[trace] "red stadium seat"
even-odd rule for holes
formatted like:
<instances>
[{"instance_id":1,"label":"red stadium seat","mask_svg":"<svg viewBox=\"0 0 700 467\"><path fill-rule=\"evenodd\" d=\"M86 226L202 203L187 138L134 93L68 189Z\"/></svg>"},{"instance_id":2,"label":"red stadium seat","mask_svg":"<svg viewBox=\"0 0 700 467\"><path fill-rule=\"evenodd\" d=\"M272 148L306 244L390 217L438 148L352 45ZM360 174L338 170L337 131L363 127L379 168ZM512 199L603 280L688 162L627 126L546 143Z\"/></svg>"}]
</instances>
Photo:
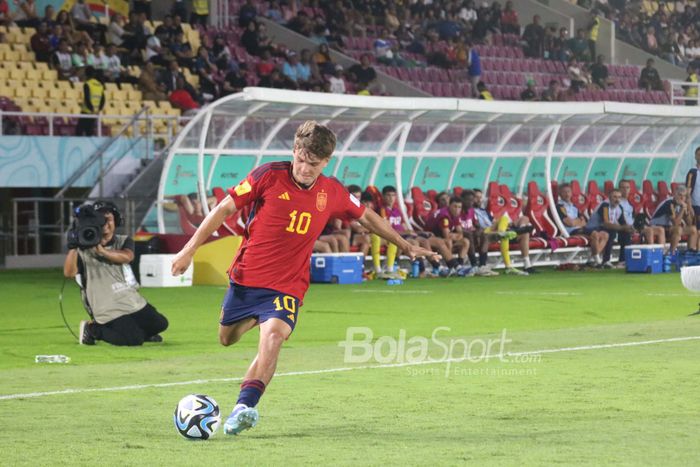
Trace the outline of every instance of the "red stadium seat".
<instances>
[{"instance_id":1,"label":"red stadium seat","mask_svg":"<svg viewBox=\"0 0 700 467\"><path fill-rule=\"evenodd\" d=\"M645 208L645 202L643 194L637 190L636 184L632 181L630 181L631 188L628 200L632 206L635 214L643 212Z\"/></svg>"},{"instance_id":2,"label":"red stadium seat","mask_svg":"<svg viewBox=\"0 0 700 467\"><path fill-rule=\"evenodd\" d=\"M553 195L554 203L558 202L558 194L559 196L558 189L558 183L556 180L552 180L550 184L550 188Z\"/></svg>"},{"instance_id":3,"label":"red stadium seat","mask_svg":"<svg viewBox=\"0 0 700 467\"><path fill-rule=\"evenodd\" d=\"M644 180L642 186L643 208L644 213L649 217L651 216L660 202L658 194L653 190L653 183L649 180Z\"/></svg>"},{"instance_id":4,"label":"red stadium seat","mask_svg":"<svg viewBox=\"0 0 700 467\"><path fill-rule=\"evenodd\" d=\"M657 190L659 203L665 200L672 195L671 194L671 193L666 182L664 181L659 181L657 185L658 191Z\"/></svg>"},{"instance_id":5,"label":"red stadium seat","mask_svg":"<svg viewBox=\"0 0 700 467\"><path fill-rule=\"evenodd\" d=\"M588 187L587 194L589 202L587 212L588 213L592 212L606 197L601 193L596 181L590 180L588 183Z\"/></svg>"},{"instance_id":6,"label":"red stadium seat","mask_svg":"<svg viewBox=\"0 0 700 467\"><path fill-rule=\"evenodd\" d=\"M578 180L571 180L572 196L572 201L580 213L585 213L583 214L588 215L589 205L590 203L588 198L582 191Z\"/></svg>"},{"instance_id":7,"label":"red stadium seat","mask_svg":"<svg viewBox=\"0 0 700 467\"><path fill-rule=\"evenodd\" d=\"M505 198L501 195L499 184L496 182L489 182L488 187L487 209L495 219L502 217L508 210L507 202Z\"/></svg>"},{"instance_id":8,"label":"red stadium seat","mask_svg":"<svg viewBox=\"0 0 700 467\"><path fill-rule=\"evenodd\" d=\"M548 214L548 202L545 196L539 189L536 182L532 181L528 183L527 195L529 199L525 209L525 213L530 219L536 231L545 233L552 238L556 237L558 231L556 226Z\"/></svg>"},{"instance_id":9,"label":"red stadium seat","mask_svg":"<svg viewBox=\"0 0 700 467\"><path fill-rule=\"evenodd\" d=\"M609 180L606 180L604 183L604 193L606 197L610 195L609 194L615 187L613 181Z\"/></svg>"},{"instance_id":10,"label":"red stadium seat","mask_svg":"<svg viewBox=\"0 0 700 467\"><path fill-rule=\"evenodd\" d=\"M507 208L505 209L511 220L515 220L519 218L522 214L522 201L517 198L510 190L506 185L499 185L499 191L502 197L505 199Z\"/></svg>"},{"instance_id":11,"label":"red stadium seat","mask_svg":"<svg viewBox=\"0 0 700 467\"><path fill-rule=\"evenodd\" d=\"M453 190L454 195L459 197L463 194L461 193L465 190L461 187L457 186L458 187L454 187Z\"/></svg>"},{"instance_id":12,"label":"red stadium seat","mask_svg":"<svg viewBox=\"0 0 700 467\"><path fill-rule=\"evenodd\" d=\"M411 197L413 201L413 209L412 218L415 222L415 223L421 227L425 227L428 216L432 210L433 206L419 187L411 187Z\"/></svg>"},{"instance_id":13,"label":"red stadium seat","mask_svg":"<svg viewBox=\"0 0 700 467\"><path fill-rule=\"evenodd\" d=\"M369 185L366 190L367 192L371 194L373 201L374 207L378 210L383 204L381 192L376 186L370 185Z\"/></svg>"}]
</instances>

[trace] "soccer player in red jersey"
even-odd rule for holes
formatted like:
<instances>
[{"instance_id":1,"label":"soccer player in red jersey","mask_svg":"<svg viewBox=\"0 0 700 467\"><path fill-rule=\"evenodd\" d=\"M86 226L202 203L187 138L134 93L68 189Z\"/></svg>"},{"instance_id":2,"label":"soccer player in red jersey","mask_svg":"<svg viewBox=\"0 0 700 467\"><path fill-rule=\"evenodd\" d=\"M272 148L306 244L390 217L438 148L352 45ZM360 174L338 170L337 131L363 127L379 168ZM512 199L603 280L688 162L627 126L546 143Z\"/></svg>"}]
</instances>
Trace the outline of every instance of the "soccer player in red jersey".
<instances>
[{"instance_id":1,"label":"soccer player in red jersey","mask_svg":"<svg viewBox=\"0 0 700 467\"><path fill-rule=\"evenodd\" d=\"M433 252L407 242L388 223L372 210L366 209L355 197L351 196L337 179L321 175L335 149L336 137L330 129L313 121L307 121L298 128L295 135L292 161L265 164L255 169L241 182L228 190L228 196L208 214L193 236L172 261L172 274L182 274L190 264L197 248L212 235L228 216L247 206L252 206L243 241L229 270L230 285L222 305L219 332L220 343L225 346L233 344L256 325L260 326L258 354L246 372L237 403L224 425L225 434L237 434L256 425L258 418L257 403L273 376L282 344L291 334L298 320L299 309L309 285L310 259L314 243L330 218L356 219L368 230L399 246L412 259L419 256L436 256Z\"/></svg>"}]
</instances>

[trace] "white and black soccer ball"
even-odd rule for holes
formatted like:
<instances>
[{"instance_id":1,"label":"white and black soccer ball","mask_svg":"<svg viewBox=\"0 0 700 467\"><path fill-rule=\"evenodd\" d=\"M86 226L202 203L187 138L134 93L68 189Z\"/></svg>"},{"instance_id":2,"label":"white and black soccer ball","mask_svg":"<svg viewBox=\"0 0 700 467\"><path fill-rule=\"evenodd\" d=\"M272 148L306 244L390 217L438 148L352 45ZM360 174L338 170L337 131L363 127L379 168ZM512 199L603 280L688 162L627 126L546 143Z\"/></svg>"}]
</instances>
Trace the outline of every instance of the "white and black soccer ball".
<instances>
[{"instance_id":1,"label":"white and black soccer ball","mask_svg":"<svg viewBox=\"0 0 700 467\"><path fill-rule=\"evenodd\" d=\"M221 423L220 408L214 399L205 395L189 395L180 400L174 412L174 420L175 426L180 435L191 440L206 440L213 436Z\"/></svg>"}]
</instances>

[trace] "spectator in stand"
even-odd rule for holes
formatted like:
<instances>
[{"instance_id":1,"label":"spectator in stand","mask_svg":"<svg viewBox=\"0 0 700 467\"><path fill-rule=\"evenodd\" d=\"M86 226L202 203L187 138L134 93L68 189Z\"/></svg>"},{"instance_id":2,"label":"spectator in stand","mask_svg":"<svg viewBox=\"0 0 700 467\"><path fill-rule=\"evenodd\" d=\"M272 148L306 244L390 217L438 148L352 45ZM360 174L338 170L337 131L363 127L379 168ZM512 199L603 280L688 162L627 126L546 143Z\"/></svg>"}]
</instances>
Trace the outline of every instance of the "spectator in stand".
<instances>
[{"instance_id":1,"label":"spectator in stand","mask_svg":"<svg viewBox=\"0 0 700 467\"><path fill-rule=\"evenodd\" d=\"M481 100L494 100L493 96L482 81L480 81L477 86L478 98Z\"/></svg>"},{"instance_id":2,"label":"spectator in stand","mask_svg":"<svg viewBox=\"0 0 700 467\"><path fill-rule=\"evenodd\" d=\"M165 92L169 94L176 89L177 85L177 79L181 77L185 80L184 74L180 70L179 64L175 60L171 60L173 61L168 62L168 66L161 76L159 82L163 84Z\"/></svg>"},{"instance_id":3,"label":"spectator in stand","mask_svg":"<svg viewBox=\"0 0 700 467\"><path fill-rule=\"evenodd\" d=\"M77 80L73 66L73 63L67 39L60 39L56 52L53 53L51 67L57 71L59 79L64 79Z\"/></svg>"},{"instance_id":4,"label":"spectator in stand","mask_svg":"<svg viewBox=\"0 0 700 467\"><path fill-rule=\"evenodd\" d=\"M33 34L30 40L31 48L35 55L38 62L48 62L51 57L52 50L49 36L47 23L43 22L39 24L39 25L35 34Z\"/></svg>"},{"instance_id":5,"label":"spectator in stand","mask_svg":"<svg viewBox=\"0 0 700 467\"><path fill-rule=\"evenodd\" d=\"M201 25L205 29L207 28L209 16L209 0L192 0L192 9L190 17L190 24L193 26Z\"/></svg>"},{"instance_id":6,"label":"spectator in stand","mask_svg":"<svg viewBox=\"0 0 700 467\"><path fill-rule=\"evenodd\" d=\"M639 82L639 87L648 90L646 91L657 90L663 90L663 84L658 72L654 67L654 59L648 59L646 63L646 67L641 70Z\"/></svg>"},{"instance_id":7,"label":"spectator in stand","mask_svg":"<svg viewBox=\"0 0 700 467\"><path fill-rule=\"evenodd\" d=\"M147 20L151 20L152 9L151 8L151 0L133 0L133 10L139 14L143 14Z\"/></svg>"},{"instance_id":8,"label":"spectator in stand","mask_svg":"<svg viewBox=\"0 0 700 467\"><path fill-rule=\"evenodd\" d=\"M568 35L568 29L564 27L560 28L558 37L554 38L553 41L552 59L567 62L571 59L572 53L569 47L570 39Z\"/></svg>"},{"instance_id":9,"label":"spectator in stand","mask_svg":"<svg viewBox=\"0 0 700 467\"><path fill-rule=\"evenodd\" d=\"M688 75L685 81L692 84L688 86L683 86L685 99L684 102L686 106L698 106L698 78L695 67L692 64L687 67L687 71Z\"/></svg>"},{"instance_id":10,"label":"spectator in stand","mask_svg":"<svg viewBox=\"0 0 700 467\"><path fill-rule=\"evenodd\" d=\"M303 78L301 69L296 52L291 51L287 54L287 58L283 64L282 68L282 72L290 81L294 82L297 89L307 81Z\"/></svg>"},{"instance_id":11,"label":"spectator in stand","mask_svg":"<svg viewBox=\"0 0 700 467\"><path fill-rule=\"evenodd\" d=\"M105 29L99 23L97 17L92 12L87 4L85 4L85 0L78 0L73 6L70 11L71 18L73 22L75 29L86 31L90 33L98 32ZM95 22L90 21L94 18Z\"/></svg>"},{"instance_id":12,"label":"spectator in stand","mask_svg":"<svg viewBox=\"0 0 700 467\"><path fill-rule=\"evenodd\" d=\"M241 36L240 41L241 45L246 49L247 53L253 56L261 56L261 51L259 42L258 29L256 21L250 21L247 25L245 30Z\"/></svg>"},{"instance_id":13,"label":"spectator in stand","mask_svg":"<svg viewBox=\"0 0 700 467\"><path fill-rule=\"evenodd\" d=\"M195 57L192 49L190 43L184 41L184 35L181 33L176 33L174 40L169 44L169 51L173 59L175 59L181 67L193 68L197 67L197 63L201 56L199 52L202 48L201 46L196 57ZM206 54L206 59L208 62L208 52L205 48Z\"/></svg>"},{"instance_id":14,"label":"spectator in stand","mask_svg":"<svg viewBox=\"0 0 700 467\"><path fill-rule=\"evenodd\" d=\"M571 52L573 59L577 61L584 62L590 61L589 52L589 47L584 29L577 29L576 36L568 41L568 48Z\"/></svg>"},{"instance_id":15,"label":"spectator in stand","mask_svg":"<svg viewBox=\"0 0 700 467\"><path fill-rule=\"evenodd\" d=\"M543 42L543 58L550 60L556 59L558 38L556 36L556 29L553 27L546 27L545 30L545 34Z\"/></svg>"},{"instance_id":16,"label":"spectator in stand","mask_svg":"<svg viewBox=\"0 0 700 467\"><path fill-rule=\"evenodd\" d=\"M597 55L596 52L596 46L598 38L601 20L597 11L592 9L590 21L587 26L588 34L588 38L589 56L592 61Z\"/></svg>"},{"instance_id":17,"label":"spectator in stand","mask_svg":"<svg viewBox=\"0 0 700 467\"><path fill-rule=\"evenodd\" d=\"M49 30L54 26L55 22L55 10L53 6L49 4L45 7L44 11L44 15L41 19L41 22L46 24Z\"/></svg>"},{"instance_id":18,"label":"spectator in stand","mask_svg":"<svg viewBox=\"0 0 700 467\"><path fill-rule=\"evenodd\" d=\"M20 27L29 27L34 28L38 27L40 20L37 13L35 1L33 0L25 0L20 3L13 16L14 23Z\"/></svg>"},{"instance_id":19,"label":"spectator in stand","mask_svg":"<svg viewBox=\"0 0 700 467\"><path fill-rule=\"evenodd\" d=\"M154 34L158 36L164 46L169 46L175 38L175 32L173 28L173 20L171 15L166 15L163 19L163 23L156 27Z\"/></svg>"},{"instance_id":20,"label":"spectator in stand","mask_svg":"<svg viewBox=\"0 0 700 467\"><path fill-rule=\"evenodd\" d=\"M83 85L83 103L81 107L81 114L92 116L90 117L81 117L78 121L76 128L76 136L94 136L96 132L97 119L93 117L100 114L104 108L105 104L105 89L95 70L92 66L85 67L85 82Z\"/></svg>"},{"instance_id":21,"label":"spectator in stand","mask_svg":"<svg viewBox=\"0 0 700 467\"><path fill-rule=\"evenodd\" d=\"M228 72L222 86L222 94L227 95L241 92L247 85L247 81L246 77L247 73L247 63L241 63L237 68Z\"/></svg>"},{"instance_id":22,"label":"spectator in stand","mask_svg":"<svg viewBox=\"0 0 700 467\"><path fill-rule=\"evenodd\" d=\"M247 28L250 22L255 21L257 14L257 8L253 0L246 0L245 4L242 5L238 13L238 21L239 27L243 28L243 29ZM281 16L281 10L280 12L280 18Z\"/></svg>"},{"instance_id":23,"label":"spectator in stand","mask_svg":"<svg viewBox=\"0 0 700 467\"><path fill-rule=\"evenodd\" d=\"M541 58L543 55L543 45L545 32L543 27L540 24L540 16L536 14L533 18L533 22L525 27L522 38L525 42L524 53L526 57L533 58Z\"/></svg>"},{"instance_id":24,"label":"spectator in stand","mask_svg":"<svg viewBox=\"0 0 700 467\"><path fill-rule=\"evenodd\" d=\"M262 55L262 59L255 65L257 73L260 77L269 76L276 67L276 65L272 58L270 50L265 50Z\"/></svg>"},{"instance_id":25,"label":"spectator in stand","mask_svg":"<svg viewBox=\"0 0 700 467\"><path fill-rule=\"evenodd\" d=\"M175 16L179 17L180 19L188 17L185 2L185 0L174 0L171 10L171 14L175 19Z\"/></svg>"},{"instance_id":26,"label":"spectator in stand","mask_svg":"<svg viewBox=\"0 0 700 467\"><path fill-rule=\"evenodd\" d=\"M500 22L501 26L501 32L504 34L513 34L520 35L520 28L518 16L517 12L513 8L513 2L509 0L506 2L505 7L501 14Z\"/></svg>"},{"instance_id":27,"label":"spectator in stand","mask_svg":"<svg viewBox=\"0 0 700 467\"><path fill-rule=\"evenodd\" d=\"M278 2L273 1L269 3L267 11L265 13L265 17L276 23L281 25L285 22L282 11ZM239 14L239 21L240 19L240 12Z\"/></svg>"},{"instance_id":28,"label":"spectator in stand","mask_svg":"<svg viewBox=\"0 0 700 467\"><path fill-rule=\"evenodd\" d=\"M598 55L597 60L594 64L591 65L590 70L591 77L592 83L599 87L600 89L605 90L609 84L612 84L609 75L608 69L604 62L604 55Z\"/></svg>"},{"instance_id":29,"label":"spectator in stand","mask_svg":"<svg viewBox=\"0 0 700 467\"><path fill-rule=\"evenodd\" d=\"M224 72L238 68L238 64L233 58L230 50L223 35L217 35L211 48L211 55L213 56L213 60L218 69Z\"/></svg>"},{"instance_id":30,"label":"spectator in stand","mask_svg":"<svg viewBox=\"0 0 700 467\"><path fill-rule=\"evenodd\" d=\"M569 82L570 80L569 94L574 94L578 93L582 89L584 89L588 87L591 81L590 77L585 69L575 61L572 59L567 69L568 76Z\"/></svg>"},{"instance_id":31,"label":"spectator in stand","mask_svg":"<svg viewBox=\"0 0 700 467\"><path fill-rule=\"evenodd\" d=\"M256 86L263 87L282 89L296 89L296 83L292 81L286 76L281 73L278 69L274 69L270 74L261 78Z\"/></svg>"},{"instance_id":32,"label":"spectator in stand","mask_svg":"<svg viewBox=\"0 0 700 467\"><path fill-rule=\"evenodd\" d=\"M49 36L49 43L52 51L58 50L59 43L61 39L65 39L70 47L70 41L66 36L62 26L59 24L55 24Z\"/></svg>"},{"instance_id":33,"label":"spectator in stand","mask_svg":"<svg viewBox=\"0 0 700 467\"><path fill-rule=\"evenodd\" d=\"M313 60L320 73L325 74L332 74L336 67L331 57L329 48L327 44L320 44L317 52L313 56Z\"/></svg>"},{"instance_id":34,"label":"spectator in stand","mask_svg":"<svg viewBox=\"0 0 700 467\"><path fill-rule=\"evenodd\" d=\"M82 79L85 74L85 68L89 66L94 70L95 64L95 57L92 53L87 47L85 43L79 42L72 56L73 67L76 71L76 74Z\"/></svg>"},{"instance_id":35,"label":"spectator in stand","mask_svg":"<svg viewBox=\"0 0 700 467\"><path fill-rule=\"evenodd\" d=\"M657 39L655 33L654 27L649 26L651 27L647 28L645 39L645 48L649 53L656 54L659 52L659 48Z\"/></svg>"},{"instance_id":36,"label":"spectator in stand","mask_svg":"<svg viewBox=\"0 0 700 467\"><path fill-rule=\"evenodd\" d=\"M7 0L0 0L0 25L7 26L11 25L13 21L9 11L9 6Z\"/></svg>"},{"instance_id":37,"label":"spectator in stand","mask_svg":"<svg viewBox=\"0 0 700 467\"><path fill-rule=\"evenodd\" d=\"M465 40L465 45L467 48L467 69L472 90L472 98L481 95L478 89L478 85L481 80L481 76L482 72L480 55L470 40Z\"/></svg>"},{"instance_id":38,"label":"spectator in stand","mask_svg":"<svg viewBox=\"0 0 700 467\"><path fill-rule=\"evenodd\" d=\"M167 90L164 84L158 82L154 63L148 62L142 67L141 73L138 79L138 88L141 90L144 100L161 101L167 100Z\"/></svg>"},{"instance_id":39,"label":"spectator in stand","mask_svg":"<svg viewBox=\"0 0 700 467\"><path fill-rule=\"evenodd\" d=\"M193 115L199 107L199 104L195 101L190 92L186 90L186 82L183 76L178 76L176 79L176 87L170 94L168 98L173 107L179 109L185 115Z\"/></svg>"},{"instance_id":40,"label":"spectator in stand","mask_svg":"<svg viewBox=\"0 0 700 467\"><path fill-rule=\"evenodd\" d=\"M329 88L329 92L339 94L346 94L346 87L345 82L342 76L343 69L342 65L338 64L333 72L328 79L330 87Z\"/></svg>"},{"instance_id":41,"label":"spectator in stand","mask_svg":"<svg viewBox=\"0 0 700 467\"><path fill-rule=\"evenodd\" d=\"M372 86L377 79L377 75L375 69L371 66L369 54L363 54L360 59L360 63L352 65L348 70L349 79L356 83L363 83L368 86Z\"/></svg>"},{"instance_id":42,"label":"spectator in stand","mask_svg":"<svg viewBox=\"0 0 700 467\"><path fill-rule=\"evenodd\" d=\"M141 16L134 12L130 12L128 23L124 25L123 30L133 38L133 42L127 46L130 50L143 49L147 48L147 40L151 34L144 22Z\"/></svg>"},{"instance_id":43,"label":"spectator in stand","mask_svg":"<svg viewBox=\"0 0 700 467\"><path fill-rule=\"evenodd\" d=\"M123 28L124 24L124 19L120 14L115 14L110 18L110 22L107 28L106 37L107 44L113 44L121 48L132 50L136 48L136 42L133 34L127 31Z\"/></svg>"},{"instance_id":44,"label":"spectator in stand","mask_svg":"<svg viewBox=\"0 0 700 467\"><path fill-rule=\"evenodd\" d=\"M549 84L547 89L542 92L540 100L543 101L555 102L561 100L560 83L556 80L550 80Z\"/></svg>"},{"instance_id":45,"label":"spectator in stand","mask_svg":"<svg viewBox=\"0 0 700 467\"><path fill-rule=\"evenodd\" d=\"M528 79L526 85L527 85L526 89L521 92L520 97L522 101L535 101L539 100L536 93L535 86L535 81L532 79Z\"/></svg>"},{"instance_id":46,"label":"spectator in stand","mask_svg":"<svg viewBox=\"0 0 700 467\"><path fill-rule=\"evenodd\" d=\"M146 42L146 46L144 54L145 62L152 62L159 66L164 66L166 63L166 59L163 55L164 50L158 37L154 35L150 35Z\"/></svg>"}]
</instances>

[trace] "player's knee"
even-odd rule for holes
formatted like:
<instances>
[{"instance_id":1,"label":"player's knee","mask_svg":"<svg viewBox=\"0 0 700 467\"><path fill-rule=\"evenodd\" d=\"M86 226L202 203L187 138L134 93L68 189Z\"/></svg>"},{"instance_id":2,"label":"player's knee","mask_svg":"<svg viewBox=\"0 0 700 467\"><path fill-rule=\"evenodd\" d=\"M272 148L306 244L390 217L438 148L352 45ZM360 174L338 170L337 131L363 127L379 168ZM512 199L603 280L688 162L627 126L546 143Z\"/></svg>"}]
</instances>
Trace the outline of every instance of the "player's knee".
<instances>
[{"instance_id":1,"label":"player's knee","mask_svg":"<svg viewBox=\"0 0 700 467\"><path fill-rule=\"evenodd\" d=\"M219 340L221 345L224 346L229 346L235 344L240 338L239 336L235 334L221 333L219 335Z\"/></svg>"},{"instance_id":2,"label":"player's knee","mask_svg":"<svg viewBox=\"0 0 700 467\"><path fill-rule=\"evenodd\" d=\"M275 347L279 347L283 344L287 337L285 333L280 330L274 329L275 330L270 330L266 337L269 344Z\"/></svg>"}]
</instances>

